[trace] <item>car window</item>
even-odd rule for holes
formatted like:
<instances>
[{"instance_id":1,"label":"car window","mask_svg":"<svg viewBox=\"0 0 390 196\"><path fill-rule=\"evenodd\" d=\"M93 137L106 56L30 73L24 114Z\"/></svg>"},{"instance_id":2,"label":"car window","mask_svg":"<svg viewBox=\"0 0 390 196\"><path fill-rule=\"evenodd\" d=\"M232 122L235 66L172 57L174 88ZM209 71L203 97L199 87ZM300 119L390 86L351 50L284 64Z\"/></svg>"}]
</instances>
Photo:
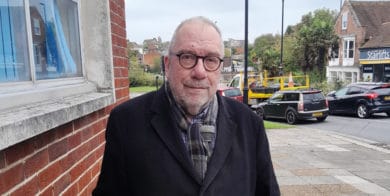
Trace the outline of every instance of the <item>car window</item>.
<instances>
[{"instance_id":1,"label":"car window","mask_svg":"<svg viewBox=\"0 0 390 196\"><path fill-rule=\"evenodd\" d=\"M322 93L305 93L304 95L303 93L303 98L305 101L308 100L319 100L324 99L324 97Z\"/></svg>"},{"instance_id":2,"label":"car window","mask_svg":"<svg viewBox=\"0 0 390 196\"><path fill-rule=\"evenodd\" d=\"M377 89L374 89L373 92L375 92L379 94L380 95L390 95L390 88L381 88Z\"/></svg>"},{"instance_id":3,"label":"car window","mask_svg":"<svg viewBox=\"0 0 390 196\"><path fill-rule=\"evenodd\" d=\"M363 93L364 92L363 89L359 88L360 87L351 86L348 90L347 94L349 95Z\"/></svg>"},{"instance_id":4,"label":"car window","mask_svg":"<svg viewBox=\"0 0 390 196\"><path fill-rule=\"evenodd\" d=\"M298 101L299 99L299 94L297 93L288 93L284 94L283 100L286 101Z\"/></svg>"},{"instance_id":5,"label":"car window","mask_svg":"<svg viewBox=\"0 0 390 196\"><path fill-rule=\"evenodd\" d=\"M238 89L228 89L224 91L225 95L226 96L230 97L239 96L241 95L241 91Z\"/></svg>"},{"instance_id":6,"label":"car window","mask_svg":"<svg viewBox=\"0 0 390 196\"><path fill-rule=\"evenodd\" d=\"M335 92L335 95L338 96L342 96L346 95L346 93L348 89L349 88L343 88Z\"/></svg>"},{"instance_id":7,"label":"car window","mask_svg":"<svg viewBox=\"0 0 390 196\"><path fill-rule=\"evenodd\" d=\"M270 101L281 101L283 97L283 94L281 93L275 93L270 99Z\"/></svg>"},{"instance_id":8,"label":"car window","mask_svg":"<svg viewBox=\"0 0 390 196\"><path fill-rule=\"evenodd\" d=\"M232 81L230 85L228 86L233 87L239 88L239 85L240 77L235 77Z\"/></svg>"}]
</instances>

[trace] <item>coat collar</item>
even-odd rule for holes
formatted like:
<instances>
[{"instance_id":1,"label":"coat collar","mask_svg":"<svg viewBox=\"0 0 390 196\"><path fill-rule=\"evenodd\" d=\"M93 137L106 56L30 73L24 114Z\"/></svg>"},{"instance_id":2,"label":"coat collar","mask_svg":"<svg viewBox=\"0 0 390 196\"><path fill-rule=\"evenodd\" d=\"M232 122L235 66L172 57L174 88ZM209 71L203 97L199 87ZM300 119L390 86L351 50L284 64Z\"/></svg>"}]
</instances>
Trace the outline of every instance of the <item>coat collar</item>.
<instances>
[{"instance_id":1,"label":"coat collar","mask_svg":"<svg viewBox=\"0 0 390 196\"><path fill-rule=\"evenodd\" d=\"M193 167L180 133L176 127L170 115L170 109L169 102L165 93L164 86L158 90L151 105L151 110L152 114L151 123L154 129L175 158L195 181L202 186L204 190L206 189L223 166L230 151L231 150L232 142L237 125L231 120L229 111L227 111L227 105L223 99L217 94L219 106L217 125L217 137L213 155L210 160L203 183Z\"/></svg>"}]
</instances>

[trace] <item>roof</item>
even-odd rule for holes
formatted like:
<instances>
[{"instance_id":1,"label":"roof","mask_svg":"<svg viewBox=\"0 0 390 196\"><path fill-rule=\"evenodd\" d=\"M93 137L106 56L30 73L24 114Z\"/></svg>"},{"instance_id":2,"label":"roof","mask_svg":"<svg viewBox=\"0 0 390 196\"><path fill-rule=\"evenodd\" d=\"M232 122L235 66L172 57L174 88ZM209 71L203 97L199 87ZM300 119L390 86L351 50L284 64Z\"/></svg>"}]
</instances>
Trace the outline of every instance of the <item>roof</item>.
<instances>
[{"instance_id":1,"label":"roof","mask_svg":"<svg viewBox=\"0 0 390 196\"><path fill-rule=\"evenodd\" d=\"M360 48L377 48L390 47L390 22L385 22L387 23L382 24L378 30L378 35L373 36Z\"/></svg>"},{"instance_id":2,"label":"roof","mask_svg":"<svg viewBox=\"0 0 390 196\"><path fill-rule=\"evenodd\" d=\"M390 16L389 12L390 8L390 1L349 1L349 2L356 17L362 27L366 27L366 34L365 38L369 41L361 48L383 47L390 46L390 25L389 27L390 20Z\"/></svg>"}]
</instances>

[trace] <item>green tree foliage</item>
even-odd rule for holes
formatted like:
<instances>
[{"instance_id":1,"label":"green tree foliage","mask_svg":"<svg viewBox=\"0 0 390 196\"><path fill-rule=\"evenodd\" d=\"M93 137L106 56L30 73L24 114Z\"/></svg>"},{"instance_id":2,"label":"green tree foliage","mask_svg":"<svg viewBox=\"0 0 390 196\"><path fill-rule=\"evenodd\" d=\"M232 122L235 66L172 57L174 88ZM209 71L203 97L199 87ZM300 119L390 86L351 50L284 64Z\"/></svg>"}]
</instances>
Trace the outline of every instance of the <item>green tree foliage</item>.
<instances>
[{"instance_id":1,"label":"green tree foliage","mask_svg":"<svg viewBox=\"0 0 390 196\"><path fill-rule=\"evenodd\" d=\"M314 80L321 81L325 79L325 67L327 63L328 59L328 51L331 46L337 41L337 36L334 32L334 24L336 17L336 12L325 9L315 10L314 15L311 13L303 16L301 22L296 26L296 30L295 34L297 42L295 51L297 58L298 62L297 63L302 66L302 69L305 73L314 71L320 73L315 76L313 76L312 81Z\"/></svg>"},{"instance_id":2,"label":"green tree foliage","mask_svg":"<svg viewBox=\"0 0 390 196\"><path fill-rule=\"evenodd\" d=\"M284 34L283 45L283 69L284 73L292 72L296 75L302 73L316 73L311 75L311 82L322 82L325 78L325 69L328 59L328 49L337 42L337 36L334 32L334 25L337 15L336 11L331 11L327 9L320 9L302 16L301 22L292 26L288 26ZM276 75L280 62L281 35L277 35L267 34L257 37L251 50L249 59L259 66L259 70L266 70L272 75Z\"/></svg>"},{"instance_id":3,"label":"green tree foliage","mask_svg":"<svg viewBox=\"0 0 390 196\"><path fill-rule=\"evenodd\" d=\"M256 38L253 46L250 51L249 58L254 62L252 63L257 64L258 71L259 70L266 70L272 75L276 75L278 70L277 69L279 64L280 48L278 43L280 42L280 36L276 35L268 34Z\"/></svg>"},{"instance_id":4,"label":"green tree foliage","mask_svg":"<svg viewBox=\"0 0 390 196\"><path fill-rule=\"evenodd\" d=\"M127 54L129 61L128 60L129 65L129 69L134 68L140 68L142 66L140 62L141 60L141 54L135 48L137 43L131 42L127 40Z\"/></svg>"}]
</instances>

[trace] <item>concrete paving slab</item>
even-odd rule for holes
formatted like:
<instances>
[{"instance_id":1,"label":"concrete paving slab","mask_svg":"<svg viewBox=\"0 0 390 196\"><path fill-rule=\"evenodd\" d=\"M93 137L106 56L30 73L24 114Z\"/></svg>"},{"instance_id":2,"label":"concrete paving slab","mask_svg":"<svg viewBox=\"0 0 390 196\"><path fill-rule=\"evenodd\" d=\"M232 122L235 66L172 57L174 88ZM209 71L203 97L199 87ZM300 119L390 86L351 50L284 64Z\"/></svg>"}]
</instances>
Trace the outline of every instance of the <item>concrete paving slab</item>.
<instances>
[{"instance_id":1,"label":"concrete paving slab","mask_svg":"<svg viewBox=\"0 0 390 196\"><path fill-rule=\"evenodd\" d=\"M358 140L334 133L319 130L291 128L292 129L278 129L267 130L267 134L269 138L272 158L276 174L281 190L282 195L344 195L348 196L365 195L390 195L390 151L370 144L371 141L362 140Z\"/></svg>"}]
</instances>

